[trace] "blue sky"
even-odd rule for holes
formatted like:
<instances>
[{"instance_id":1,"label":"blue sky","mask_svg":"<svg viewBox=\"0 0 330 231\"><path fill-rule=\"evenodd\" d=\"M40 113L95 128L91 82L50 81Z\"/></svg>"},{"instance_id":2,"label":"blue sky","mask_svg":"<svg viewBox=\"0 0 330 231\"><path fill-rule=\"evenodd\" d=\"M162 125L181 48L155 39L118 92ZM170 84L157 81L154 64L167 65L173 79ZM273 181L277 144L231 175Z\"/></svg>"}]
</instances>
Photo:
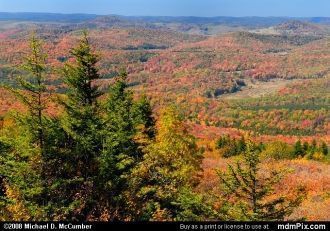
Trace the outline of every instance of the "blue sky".
<instances>
[{"instance_id":1,"label":"blue sky","mask_svg":"<svg viewBox=\"0 0 330 231\"><path fill-rule=\"evenodd\" d=\"M65 13L80 13L103 14L137 15L156 16L247 16L286 16L299 17L322 16L326 16L330 17L330 0L0 0L0 12L42 12Z\"/></svg>"}]
</instances>

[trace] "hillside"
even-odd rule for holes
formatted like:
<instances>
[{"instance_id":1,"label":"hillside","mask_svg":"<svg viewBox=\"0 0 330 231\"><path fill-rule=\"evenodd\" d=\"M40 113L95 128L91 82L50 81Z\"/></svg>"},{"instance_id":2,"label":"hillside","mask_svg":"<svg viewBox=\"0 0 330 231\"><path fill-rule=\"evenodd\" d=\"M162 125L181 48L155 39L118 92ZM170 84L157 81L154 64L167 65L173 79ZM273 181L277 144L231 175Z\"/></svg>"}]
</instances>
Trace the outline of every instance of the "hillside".
<instances>
[{"instance_id":1,"label":"hillside","mask_svg":"<svg viewBox=\"0 0 330 231\"><path fill-rule=\"evenodd\" d=\"M289 21L281 24L275 27L275 31L281 34L285 35L325 35L327 32L325 28L320 25L313 24L296 20L294 21Z\"/></svg>"},{"instance_id":2,"label":"hillside","mask_svg":"<svg viewBox=\"0 0 330 231\"><path fill-rule=\"evenodd\" d=\"M252 17L243 18L225 17L204 18L198 17L130 17L114 15L9 14L0 12L0 220L45 220L111 221L254 220L257 213L259 220L329 220L330 106L330 43L328 18L294 18ZM257 204L250 206L255 186L260 193ZM258 204L271 209L252 209ZM275 206L268 206L270 202L279 203ZM280 211L280 215L274 216L274 211Z\"/></svg>"},{"instance_id":3,"label":"hillside","mask_svg":"<svg viewBox=\"0 0 330 231\"><path fill-rule=\"evenodd\" d=\"M147 16L132 16L110 15L80 14L67 14L45 13L12 13L0 12L0 24L7 23L16 23L18 22L26 24L36 23L49 24L61 24L62 27L67 28L79 29L86 28L94 29L97 28L133 28L137 27L145 29L154 29L171 30L185 33L203 35L214 35L223 33L239 31L257 30L276 27L280 24L284 25L288 23L298 22L309 25L314 24L322 28L328 28L330 24L330 18L323 17L313 18L300 18L278 17L185 17Z\"/></svg>"},{"instance_id":4,"label":"hillside","mask_svg":"<svg viewBox=\"0 0 330 231\"><path fill-rule=\"evenodd\" d=\"M286 107L268 105L270 101L266 101L264 106L269 114L280 113L279 117L280 123L272 124L261 115L255 116L265 109L241 110L239 120L235 114L239 107L226 108L232 97L243 95L261 100L267 97L271 98L283 91L288 83L297 83L307 80L316 84L321 81L328 83L330 55L329 39L321 36L301 35L280 35L258 34L246 32L236 32L212 37L188 34L158 29L142 29L138 28L114 29L103 28L90 30L91 40L95 48L100 51L102 60L99 65L102 78L98 83L105 89L118 73L119 69L126 65L129 75L130 86L138 93L146 93L152 98L157 107L175 101L186 109L186 115L189 120L195 123L212 126L231 128L238 128L260 132L264 135L297 135L324 136L328 135L329 117L325 115L329 112L328 92L323 93L313 101L306 99L307 95L301 95L307 105L303 107L299 106L299 101L290 101ZM30 35L26 29L6 29L1 35L3 38L0 42L0 74L2 81L14 83L14 78L18 73L17 65L22 61L19 57L27 51L26 38ZM51 65L58 67L62 66L65 61L70 60L69 50L76 42L79 35L78 31L71 29L67 31L60 27L49 27L42 25L37 25L39 35L45 39L48 52L48 60ZM295 113L304 113L304 107L311 109L306 116L300 116L296 122L291 121L289 111L280 111L289 108ZM49 79L59 91L63 91L63 84L57 75L51 74ZM323 118L321 123L317 123L317 129L313 125L318 118ZM108 19L103 19L97 23L108 23ZM253 110L254 118L249 115ZM315 94L311 90L311 99Z\"/></svg>"}]
</instances>

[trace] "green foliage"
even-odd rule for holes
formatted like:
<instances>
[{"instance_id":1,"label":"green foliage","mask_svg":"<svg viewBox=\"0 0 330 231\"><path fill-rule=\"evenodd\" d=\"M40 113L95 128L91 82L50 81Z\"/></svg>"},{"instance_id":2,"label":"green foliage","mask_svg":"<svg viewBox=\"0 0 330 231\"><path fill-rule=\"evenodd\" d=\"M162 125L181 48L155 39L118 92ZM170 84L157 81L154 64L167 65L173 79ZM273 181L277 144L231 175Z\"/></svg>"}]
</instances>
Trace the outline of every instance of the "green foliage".
<instances>
[{"instance_id":1,"label":"green foliage","mask_svg":"<svg viewBox=\"0 0 330 231\"><path fill-rule=\"evenodd\" d=\"M228 165L228 170L225 172L217 171L221 182L221 189L225 191L223 195L224 199L224 207L228 209L224 210L228 219L232 220L255 221L262 221L283 220L292 213L293 209L300 205L305 194L304 188L299 188L296 195L292 200L284 196L279 196L273 197L274 192L274 186L282 180L284 172L283 171L271 170L268 174L262 173L259 167L260 161L260 150L253 143L249 142L247 146L247 150L243 157L243 163L237 162L236 166L232 165Z\"/></svg>"},{"instance_id":2,"label":"green foliage","mask_svg":"<svg viewBox=\"0 0 330 231\"><path fill-rule=\"evenodd\" d=\"M60 116L52 118L45 115L44 111L47 105L46 91L46 57L42 51L42 43L33 36L30 43L31 53L27 58L24 69L27 76L19 79L20 88L25 91L12 90L22 101L28 110L27 115L17 115L10 126L1 127L0 146L0 220L49 220L98 221L204 221L210 219L253 220L284 220L301 201L304 193L302 188L292 200L282 196L273 196L275 185L283 178L283 173L279 171L261 172L259 155L276 159L291 158L304 155L312 159L321 159L329 153L326 143L318 143L314 140L311 144L298 142L293 147L281 142L256 145L245 141L244 137L234 139L227 136L219 138L217 147L224 157L242 155L244 162L236 165L229 165L227 173L218 173L222 183L223 203L219 211L213 211L210 196L199 192L196 188L199 184L202 159L202 150L198 148L195 138L190 135L181 115L175 107L169 107L163 110L156 125L149 99L145 95L134 101L130 86L134 85L126 83L127 73L122 71L104 98L98 85L100 77L98 67L99 58L93 51L86 33L83 37L77 47L71 50L71 56L58 56L60 62L71 60L64 65L63 74L67 90L60 100L63 112ZM269 132L266 124L255 122L254 117L265 114L263 102L246 101L241 107L256 106L248 115L230 109L228 113L236 119L227 122L240 127L244 123L249 128ZM310 116L314 121L313 126L324 128L326 111L322 109L316 114L306 115L306 125ZM245 83L230 78L227 90L217 89L210 96L238 90ZM291 99L287 99L290 110L282 110L276 113L269 112L269 120L276 121L273 117L286 119L292 109ZM137 58L143 63L154 54L142 51L132 56L132 61ZM139 49L159 49L159 45L144 44ZM244 70L243 66L239 63L234 70ZM206 117L206 125L212 125L213 121ZM175 60L173 65L180 66L181 60ZM207 58L211 60L216 56L208 53ZM111 79L118 73L112 70ZM214 107L207 100L205 105ZM138 83L147 80L143 77ZM208 75L209 71L200 70ZM199 116L195 111L194 119ZM182 88L183 93L189 88Z\"/></svg>"},{"instance_id":3,"label":"green foliage","mask_svg":"<svg viewBox=\"0 0 330 231\"><path fill-rule=\"evenodd\" d=\"M328 148L327 144L323 141L318 144L317 143L315 139L314 139L311 144L306 145L306 149L305 154L306 152L306 158L309 159L317 160L321 161L325 159L325 158L328 154Z\"/></svg>"},{"instance_id":4,"label":"green foliage","mask_svg":"<svg viewBox=\"0 0 330 231\"><path fill-rule=\"evenodd\" d=\"M299 140L295 143L294 148L294 153L295 157L304 156L305 153L304 152L303 145L302 147L301 140Z\"/></svg>"},{"instance_id":5,"label":"green foliage","mask_svg":"<svg viewBox=\"0 0 330 231\"><path fill-rule=\"evenodd\" d=\"M46 89L45 81L46 67L46 55L43 53L42 42L33 35L30 40L30 53L25 57L25 61L23 68L27 74L27 78L19 77L19 84L24 92L15 89L9 88L21 101L27 107L28 111L27 115L20 114L14 115L14 121L19 127L14 129L10 129L2 132L6 135L5 141L1 141L0 149L6 148L7 150L1 156L1 166L0 175L4 177L6 196L7 203L5 207L8 212L9 218L16 219L44 219L45 215L43 210L45 203L45 187L43 179L44 169L45 165L43 161L44 155L44 143L46 130L44 110L46 106L46 101L45 97ZM20 206L25 211L23 216L17 215L14 211L19 210ZM18 208L15 204L19 205Z\"/></svg>"},{"instance_id":6,"label":"green foliage","mask_svg":"<svg viewBox=\"0 0 330 231\"><path fill-rule=\"evenodd\" d=\"M175 221L198 221L202 222L207 220L215 216L214 212L211 207L209 202L205 201L205 196L197 193L193 193L192 189L184 188L180 190L178 197L176 201L172 203L175 207L176 213Z\"/></svg>"},{"instance_id":7,"label":"green foliage","mask_svg":"<svg viewBox=\"0 0 330 231\"><path fill-rule=\"evenodd\" d=\"M54 219L86 220L87 218L97 220L123 220L130 219L127 194L129 190L129 181L132 170L142 159L144 147L149 144L154 135L154 124L150 102L145 98L135 102L126 82L127 75L124 71L114 84L110 87L108 97L103 105L99 101L101 93L94 81L100 78L96 66L98 59L91 49L86 33L80 43L71 53L75 58L76 64L66 64L64 71L65 81L68 87L68 97L61 100L64 110L64 115L59 119L54 119L48 122L50 131L47 137L48 164L47 175L47 182L50 182L48 194L48 208ZM58 170L57 166L62 166Z\"/></svg>"},{"instance_id":8,"label":"green foliage","mask_svg":"<svg viewBox=\"0 0 330 231\"><path fill-rule=\"evenodd\" d=\"M243 136L238 140L234 139L232 139L227 135L228 136L219 137L221 138L217 140L216 147L219 151L222 156L226 158L242 154L246 149L246 144L245 140Z\"/></svg>"},{"instance_id":9,"label":"green foliage","mask_svg":"<svg viewBox=\"0 0 330 231\"><path fill-rule=\"evenodd\" d=\"M282 159L290 159L294 157L294 148L285 143L280 141L276 141L266 145L265 149L261 154L262 157L267 158L272 158L277 160Z\"/></svg>"},{"instance_id":10,"label":"green foliage","mask_svg":"<svg viewBox=\"0 0 330 231\"><path fill-rule=\"evenodd\" d=\"M96 66L98 59L93 52L85 32L84 35L78 46L70 51L75 60L75 64L66 64L63 72L68 89L68 98L61 101L65 111L64 115L59 122L53 121L52 131L56 133L51 138L58 135L58 139L50 139L49 149L54 151L49 153L49 162L53 163L52 167L59 163L61 167L59 170L53 169L48 170L47 181L51 183L48 194L50 202L51 213L55 214L59 211L63 215L65 219L73 219L84 220L92 209L93 192L97 175L98 157L103 149L101 112L97 99L101 94L97 86L94 85L94 81L100 78ZM55 129L58 124L60 129ZM64 214L61 210L67 211Z\"/></svg>"},{"instance_id":11,"label":"green foliage","mask_svg":"<svg viewBox=\"0 0 330 231\"><path fill-rule=\"evenodd\" d=\"M29 115L23 118L21 118L21 122L26 123L30 131L33 136L32 142L36 143L39 147L41 152L43 151L44 139L45 128L44 121L44 110L46 107L46 99L45 95L47 92L45 81L46 67L46 59L47 55L43 52L42 41L40 40L33 34L30 39L29 45L30 53L25 57L25 61L21 68L27 73L26 77L18 77L18 84L21 89L25 91L24 93L16 89L9 88L17 97L28 109Z\"/></svg>"},{"instance_id":12,"label":"green foliage","mask_svg":"<svg viewBox=\"0 0 330 231\"><path fill-rule=\"evenodd\" d=\"M329 153L328 147L326 143L324 142L322 142L320 148L323 155L328 155Z\"/></svg>"},{"instance_id":13,"label":"green foliage","mask_svg":"<svg viewBox=\"0 0 330 231\"><path fill-rule=\"evenodd\" d=\"M36 148L31 144L32 136L29 132L28 127L22 125L14 129L18 132L19 136L12 132L13 130L2 130L4 136L0 138L0 175L2 179L1 189L5 191L0 200L2 201L1 205L6 212L7 220L24 220L28 219L33 220L41 220L45 219L44 207L43 206L45 202L43 181L41 176L42 167L38 164L42 158L38 148ZM23 210L24 207L24 211L19 212L19 210ZM15 134L17 136L13 138Z\"/></svg>"},{"instance_id":14,"label":"green foliage","mask_svg":"<svg viewBox=\"0 0 330 231\"><path fill-rule=\"evenodd\" d=\"M152 117L149 101L146 99L136 102L133 101L132 93L128 88L126 81L127 72L123 72L114 85L109 88L109 96L105 105L105 115L103 131L104 143L102 153L98 159L100 164L98 184L102 191L102 200L114 210L109 211L111 219L131 219L128 209L128 203L129 199L125 196L129 189L129 181L131 174L133 168L141 161L143 154L141 144L148 144L151 138L154 124ZM142 134L142 137L136 137Z\"/></svg>"},{"instance_id":15,"label":"green foliage","mask_svg":"<svg viewBox=\"0 0 330 231\"><path fill-rule=\"evenodd\" d=\"M319 155L323 155L324 157L328 155L328 148L327 144L323 141L318 145L317 146L316 140L312 140L314 141L310 144L308 142L304 142L304 144L302 145L300 140L298 140L295 144L294 149L294 153L296 157L301 156L306 156L307 154L307 158L312 159L313 159L313 155L316 153L318 153L318 158L322 158L323 157Z\"/></svg>"},{"instance_id":16,"label":"green foliage","mask_svg":"<svg viewBox=\"0 0 330 231\"><path fill-rule=\"evenodd\" d=\"M153 113L151 105L149 99L144 95L134 104L133 108L133 112L135 120L134 123L138 126L140 126L141 132L144 135L150 139L154 139L156 131L155 130L155 121L153 117Z\"/></svg>"},{"instance_id":17,"label":"green foliage","mask_svg":"<svg viewBox=\"0 0 330 231\"><path fill-rule=\"evenodd\" d=\"M182 190L190 188L198 183L198 174L200 167L202 155L196 145L194 138L188 134L187 128L182 122L182 117L177 112L174 107L170 107L163 110L160 118L158 122L158 132L156 136L156 141L147 147L146 153L143 160L133 172L132 186L135 190L133 197L142 204L136 206L137 219L156 220L174 220L179 216L183 216L183 214L179 215L176 205L181 206L191 206L187 205L177 204ZM184 209L183 213L192 215L194 210L186 211Z\"/></svg>"}]
</instances>

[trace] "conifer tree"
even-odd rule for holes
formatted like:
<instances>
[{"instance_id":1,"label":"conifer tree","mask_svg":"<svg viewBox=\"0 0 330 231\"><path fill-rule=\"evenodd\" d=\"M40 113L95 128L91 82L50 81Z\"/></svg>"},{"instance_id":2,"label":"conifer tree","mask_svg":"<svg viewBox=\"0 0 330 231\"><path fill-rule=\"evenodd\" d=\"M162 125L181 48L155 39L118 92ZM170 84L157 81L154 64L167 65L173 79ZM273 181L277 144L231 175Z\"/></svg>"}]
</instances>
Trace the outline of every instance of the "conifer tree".
<instances>
[{"instance_id":1,"label":"conifer tree","mask_svg":"<svg viewBox=\"0 0 330 231\"><path fill-rule=\"evenodd\" d=\"M301 156L305 155L304 154L303 147L300 140L299 140L295 143L294 150L294 154L296 157Z\"/></svg>"},{"instance_id":2,"label":"conifer tree","mask_svg":"<svg viewBox=\"0 0 330 231\"><path fill-rule=\"evenodd\" d=\"M87 32L84 32L83 37L77 47L71 50L72 55L76 61L75 65L67 64L64 69L65 82L68 87L68 99L62 102L65 108L66 117L63 121L64 129L69 138L70 144L75 152L77 160L76 164L81 165L85 169L81 173L86 180L93 171L93 167L92 162L97 156L102 147L99 135L101 129L100 108L97 99L102 95L94 81L100 78L96 65L99 59L97 55L93 53L90 43L87 36Z\"/></svg>"},{"instance_id":3,"label":"conifer tree","mask_svg":"<svg viewBox=\"0 0 330 231\"><path fill-rule=\"evenodd\" d=\"M233 220L256 221L267 221L282 220L293 212L293 209L300 205L305 194L304 188L299 188L294 198L293 199L289 199L283 196L272 197L274 192L274 187L276 183L280 182L284 175L284 171L279 171L273 170L268 174L261 174L259 165L260 161L259 157L260 151L254 144L250 142L243 159L243 164L238 162L236 166L232 165L228 165L228 170L224 172L219 171L218 173L221 183L222 190L224 190L224 199L223 212L227 215L227 219Z\"/></svg>"},{"instance_id":4,"label":"conifer tree","mask_svg":"<svg viewBox=\"0 0 330 231\"><path fill-rule=\"evenodd\" d=\"M44 145L45 127L45 122L44 124L45 117L44 112L46 105L47 98L46 96L47 90L45 82L45 75L47 74L47 70L46 61L47 55L44 53L41 40L37 38L35 34L33 34L30 39L29 44L30 51L25 58L22 67L24 71L25 77L19 77L18 80L19 86L24 92L15 89L9 88L21 101L28 109L29 114L27 117L21 118L21 122L28 126L29 130L33 136L31 142L35 144L39 147L41 155L43 152Z\"/></svg>"},{"instance_id":5,"label":"conifer tree","mask_svg":"<svg viewBox=\"0 0 330 231\"><path fill-rule=\"evenodd\" d=\"M313 139L309 149L309 151L311 155L315 153L317 150L317 143L315 139Z\"/></svg>"},{"instance_id":6,"label":"conifer tree","mask_svg":"<svg viewBox=\"0 0 330 231\"><path fill-rule=\"evenodd\" d=\"M309 148L309 144L306 140L303 144L303 151L305 155L308 151L310 147Z\"/></svg>"},{"instance_id":7,"label":"conifer tree","mask_svg":"<svg viewBox=\"0 0 330 231\"><path fill-rule=\"evenodd\" d=\"M134 122L140 130L141 133L148 139L152 139L154 138L156 134L155 127L155 120L154 120L152 108L149 100L146 95L144 95L134 104L133 111L135 120Z\"/></svg>"},{"instance_id":8,"label":"conifer tree","mask_svg":"<svg viewBox=\"0 0 330 231\"><path fill-rule=\"evenodd\" d=\"M45 150L46 122L47 117L44 112L47 102L45 78L47 73L46 60L46 55L43 51L42 42L34 35L31 36L29 44L30 51L25 58L22 66L24 77L19 77L18 79L20 90L6 87L18 97L28 110L27 115L19 114L15 118L16 127L3 132L6 138L6 144L12 147L2 153L0 174L5 180L5 190L6 198L13 203L7 204L7 211L13 219L44 219L43 208L46 203L45 192L45 186L43 178L45 164L44 160ZM25 215L21 216L23 211L13 204L24 206Z\"/></svg>"},{"instance_id":9,"label":"conifer tree","mask_svg":"<svg viewBox=\"0 0 330 231\"><path fill-rule=\"evenodd\" d=\"M137 125L145 123L143 118L138 117L134 110L134 104L132 92L128 88L126 81L127 73L122 71L114 84L109 88L109 96L105 104L104 137L104 144L102 154L99 159L100 164L99 177L99 187L102 191L101 197L103 214L106 220L119 220L126 219L129 215L127 211L127 198L124 197L128 189L128 182L132 170L142 157L142 153L135 139L137 132Z\"/></svg>"},{"instance_id":10,"label":"conifer tree","mask_svg":"<svg viewBox=\"0 0 330 231\"><path fill-rule=\"evenodd\" d=\"M95 204L94 198L95 180L98 175L98 159L103 148L101 133L102 129L101 113L97 98L102 95L94 81L100 78L96 65L98 61L98 57L93 51L85 31L79 45L71 50L71 54L75 60L74 64L67 63L63 71L64 79L68 89L68 97L60 100L64 108L64 115L61 119L60 123L54 123L53 126L56 136L49 137L53 144L49 151L49 164L50 162L49 177L51 182L49 197L51 202L49 208L56 211L50 211L50 213L62 215L62 219L79 220L85 220L87 216L91 213Z\"/></svg>"},{"instance_id":11,"label":"conifer tree","mask_svg":"<svg viewBox=\"0 0 330 231\"><path fill-rule=\"evenodd\" d=\"M329 152L327 144L323 141L321 144L320 149L323 155L328 155Z\"/></svg>"}]
</instances>

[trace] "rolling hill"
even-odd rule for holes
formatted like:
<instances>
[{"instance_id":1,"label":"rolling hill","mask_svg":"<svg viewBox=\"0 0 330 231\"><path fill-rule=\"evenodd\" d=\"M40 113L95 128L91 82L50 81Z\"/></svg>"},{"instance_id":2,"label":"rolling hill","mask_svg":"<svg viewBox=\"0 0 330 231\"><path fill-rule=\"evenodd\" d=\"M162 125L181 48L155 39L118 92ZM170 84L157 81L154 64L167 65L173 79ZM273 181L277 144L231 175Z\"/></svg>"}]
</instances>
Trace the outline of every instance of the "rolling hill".
<instances>
[{"instance_id":1,"label":"rolling hill","mask_svg":"<svg viewBox=\"0 0 330 231\"><path fill-rule=\"evenodd\" d=\"M19 73L19 65L22 61L21 56L27 52L27 40L31 31L36 30L39 36L45 40L49 64L55 67L60 67L70 59L69 50L77 42L82 28L89 28L91 41L102 58L99 67L103 78L98 82L105 89L117 74L120 68L127 67L131 87L138 94L145 93L153 98L156 108L175 101L185 109L188 120L196 124L202 124L206 130L210 126L229 128L243 128L248 131L257 131L264 135L291 135L322 136L327 140L329 119L326 115L329 111L329 95L327 91L317 97L315 92L324 90L319 83L329 84L330 42L325 28L326 19L319 19L317 25L305 21L318 21L314 19L304 19L304 21L293 21L286 18L269 18L265 21L261 18L228 18L224 17L212 18L181 17L177 18L163 17L84 16L78 23L72 23L80 17L76 15L65 15L62 17L70 22L52 23L48 21L39 22L9 21L0 21L0 77L2 82L15 83L15 78ZM199 33L191 33L177 28L178 23L190 27L206 27L224 24L232 28L239 26L238 32L227 32L212 36ZM280 95L284 92L296 91L295 84L304 83L308 80L313 87L310 96L296 93L293 98L288 94ZM61 93L66 88L57 74L51 72L49 80ZM271 124L262 114L279 113L279 123ZM308 116L301 116L297 121L291 121L290 114L305 112L304 108L309 108ZM39 14L40 19L56 20L63 15L47 15ZM286 104L274 107L271 101L280 97ZM7 16L1 18L28 17L29 14ZM266 25L258 31L249 29ZM241 107L239 119L236 112ZM268 33L271 24L272 31L277 33ZM302 103L297 97L304 99ZM322 123L317 122L321 118ZM247 101L250 97L252 102Z\"/></svg>"}]
</instances>

